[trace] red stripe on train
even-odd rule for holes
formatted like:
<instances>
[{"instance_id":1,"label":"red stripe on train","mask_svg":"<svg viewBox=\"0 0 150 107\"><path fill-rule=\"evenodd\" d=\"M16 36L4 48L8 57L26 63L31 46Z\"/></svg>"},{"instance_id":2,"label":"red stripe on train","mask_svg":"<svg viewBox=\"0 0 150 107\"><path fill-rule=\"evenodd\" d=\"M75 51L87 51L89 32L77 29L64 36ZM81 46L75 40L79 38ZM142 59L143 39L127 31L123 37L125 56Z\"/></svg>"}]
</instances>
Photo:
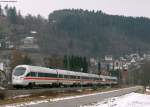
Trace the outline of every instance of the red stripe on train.
<instances>
[{"instance_id":1,"label":"red stripe on train","mask_svg":"<svg viewBox=\"0 0 150 107\"><path fill-rule=\"evenodd\" d=\"M86 82L84 81L89 82L94 82L92 81L97 82L103 82L100 80L97 81L96 79L96 81L92 80L86 80L82 79L84 80L76 79L71 79L59 78L55 78L41 77L25 77L24 80L63 80L76 81L82 81Z\"/></svg>"},{"instance_id":2,"label":"red stripe on train","mask_svg":"<svg viewBox=\"0 0 150 107\"><path fill-rule=\"evenodd\" d=\"M59 80L59 78L52 78L40 77L25 77L24 80Z\"/></svg>"}]
</instances>

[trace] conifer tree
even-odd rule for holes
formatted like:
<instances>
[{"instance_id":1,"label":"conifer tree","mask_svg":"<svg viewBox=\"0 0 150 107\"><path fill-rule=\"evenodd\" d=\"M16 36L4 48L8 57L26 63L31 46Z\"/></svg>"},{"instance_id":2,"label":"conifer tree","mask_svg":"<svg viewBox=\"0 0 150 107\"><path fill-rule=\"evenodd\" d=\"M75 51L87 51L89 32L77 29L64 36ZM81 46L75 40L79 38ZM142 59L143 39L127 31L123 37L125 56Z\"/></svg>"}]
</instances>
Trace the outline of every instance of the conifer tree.
<instances>
[{"instance_id":1,"label":"conifer tree","mask_svg":"<svg viewBox=\"0 0 150 107\"><path fill-rule=\"evenodd\" d=\"M32 61L29 56L25 55L23 59L23 64L31 65L32 63Z\"/></svg>"},{"instance_id":2,"label":"conifer tree","mask_svg":"<svg viewBox=\"0 0 150 107\"><path fill-rule=\"evenodd\" d=\"M3 10L0 4L0 16L3 16Z\"/></svg>"},{"instance_id":3,"label":"conifer tree","mask_svg":"<svg viewBox=\"0 0 150 107\"><path fill-rule=\"evenodd\" d=\"M8 21L9 19L10 23L15 24L17 23L17 15L16 8L14 7L12 8L11 6L9 9L8 7L7 13Z\"/></svg>"}]
</instances>

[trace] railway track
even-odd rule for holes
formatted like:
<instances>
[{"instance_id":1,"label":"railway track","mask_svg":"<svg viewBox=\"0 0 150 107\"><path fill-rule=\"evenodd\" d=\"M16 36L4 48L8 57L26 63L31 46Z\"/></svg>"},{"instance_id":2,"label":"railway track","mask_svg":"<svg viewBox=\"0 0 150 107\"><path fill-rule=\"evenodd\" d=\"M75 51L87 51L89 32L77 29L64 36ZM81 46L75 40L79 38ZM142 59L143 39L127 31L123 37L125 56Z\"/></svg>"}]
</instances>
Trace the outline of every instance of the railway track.
<instances>
[{"instance_id":1,"label":"railway track","mask_svg":"<svg viewBox=\"0 0 150 107\"><path fill-rule=\"evenodd\" d=\"M49 92L57 92L55 93L60 92L65 92L74 91L78 91L88 89L100 88L100 86L94 87L90 87L88 86L84 87L86 86L82 87L68 87L54 88L41 88L27 89L13 89L3 90L3 93L5 93L5 97L7 98L11 98L21 95L28 95L39 94Z\"/></svg>"},{"instance_id":2,"label":"railway track","mask_svg":"<svg viewBox=\"0 0 150 107\"><path fill-rule=\"evenodd\" d=\"M119 95L128 93L134 91L140 90L143 89L141 86L136 86L132 87L112 88L108 89L105 88L101 90L102 89L94 90L87 90L83 91L85 89L91 89L92 87L76 87L64 88L60 88L42 89L31 89L25 90L27 89L17 90L7 90L7 95L8 93L10 94L14 93L9 100L8 98L0 101L0 106L5 107L3 105L14 106L17 104L23 104L23 105L35 101L41 101L43 100L50 101L49 99L61 98L69 96L90 94L93 93L100 93L97 95L101 97L97 98L97 96L93 96L93 95L88 97L88 95L86 98L82 97L78 100L79 102L80 103L85 102L85 103L90 101L91 103L92 99L94 99L93 102L94 102L100 99L104 99L105 97L112 96L110 95L116 96L115 94ZM77 105L76 104L76 101L77 103L76 99L73 99L73 103L69 100L70 101L66 100L67 101L63 104L59 104L59 106L54 106L57 107L74 107L73 105ZM22 98L15 97L18 95L24 95L24 98L20 97ZM51 106L49 104L51 104L56 103L54 102L50 102L52 103L49 103L47 107ZM35 107L40 107L43 105L35 105ZM39 95L31 95L30 93L34 93ZM82 88L82 89L83 90L78 92L77 90L80 90ZM58 92L64 92L62 93L56 93ZM61 103L61 100L60 102L56 102L57 103ZM105 90L107 92L102 92ZM101 95L103 94L108 94L106 95ZM38 93L42 93L43 94L38 94ZM41 92L45 92L44 94ZM43 106L45 107L45 105ZM75 90L77 91L74 91ZM67 106L66 105L67 103ZM63 106L64 105L66 106ZM76 107L78 106L75 106Z\"/></svg>"}]
</instances>

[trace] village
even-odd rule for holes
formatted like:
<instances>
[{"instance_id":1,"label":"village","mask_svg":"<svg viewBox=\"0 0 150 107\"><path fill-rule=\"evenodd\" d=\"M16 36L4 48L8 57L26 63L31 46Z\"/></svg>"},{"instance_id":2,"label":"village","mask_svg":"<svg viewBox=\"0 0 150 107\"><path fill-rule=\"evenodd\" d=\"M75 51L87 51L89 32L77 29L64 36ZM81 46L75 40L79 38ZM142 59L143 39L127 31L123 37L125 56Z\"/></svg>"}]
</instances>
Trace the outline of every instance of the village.
<instances>
[{"instance_id":1,"label":"village","mask_svg":"<svg viewBox=\"0 0 150 107\"><path fill-rule=\"evenodd\" d=\"M97 58L91 57L87 58L88 66L88 70L87 72L89 73L101 75L112 76L117 76L120 82L124 84L129 84L127 83L134 84L133 82L134 76L130 74L133 74L133 71L139 70L141 65L142 61L150 59L150 54L145 54L147 53L141 54L140 54L137 52L134 53L130 53L129 55L119 56L121 57L115 57L112 55L107 55ZM35 35L36 35L36 31L31 31L31 36L20 39L20 42L18 43L12 43L9 38L5 38L0 40L0 66L1 74L0 81L2 85L4 81L5 82L8 82L6 83L11 84L11 75L12 71L11 65L13 61L12 61L14 56L13 55L14 50L17 51L24 53L21 55L28 55L28 56L34 63L31 64L38 66L47 66L47 62L49 64L48 60L45 58L47 58L51 57L51 55L43 54L44 53L40 52L40 48L37 42ZM62 61L62 57L60 57L58 55L52 56L57 58L53 60L51 61L55 61L57 59L57 62L59 62L58 60ZM53 63L52 65L58 66L60 65L61 67L61 64L55 64ZM83 68L81 67L79 71L81 73Z\"/></svg>"}]
</instances>

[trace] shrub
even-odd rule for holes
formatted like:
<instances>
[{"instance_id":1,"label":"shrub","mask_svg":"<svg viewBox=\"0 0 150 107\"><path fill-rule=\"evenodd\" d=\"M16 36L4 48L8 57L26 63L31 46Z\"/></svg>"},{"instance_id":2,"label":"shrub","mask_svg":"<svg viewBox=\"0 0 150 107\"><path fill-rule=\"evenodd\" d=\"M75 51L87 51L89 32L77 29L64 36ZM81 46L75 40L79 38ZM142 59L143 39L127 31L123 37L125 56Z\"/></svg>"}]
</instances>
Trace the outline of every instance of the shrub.
<instances>
[{"instance_id":1,"label":"shrub","mask_svg":"<svg viewBox=\"0 0 150 107\"><path fill-rule=\"evenodd\" d=\"M0 100L1 100L5 99L5 92L0 90Z\"/></svg>"}]
</instances>

